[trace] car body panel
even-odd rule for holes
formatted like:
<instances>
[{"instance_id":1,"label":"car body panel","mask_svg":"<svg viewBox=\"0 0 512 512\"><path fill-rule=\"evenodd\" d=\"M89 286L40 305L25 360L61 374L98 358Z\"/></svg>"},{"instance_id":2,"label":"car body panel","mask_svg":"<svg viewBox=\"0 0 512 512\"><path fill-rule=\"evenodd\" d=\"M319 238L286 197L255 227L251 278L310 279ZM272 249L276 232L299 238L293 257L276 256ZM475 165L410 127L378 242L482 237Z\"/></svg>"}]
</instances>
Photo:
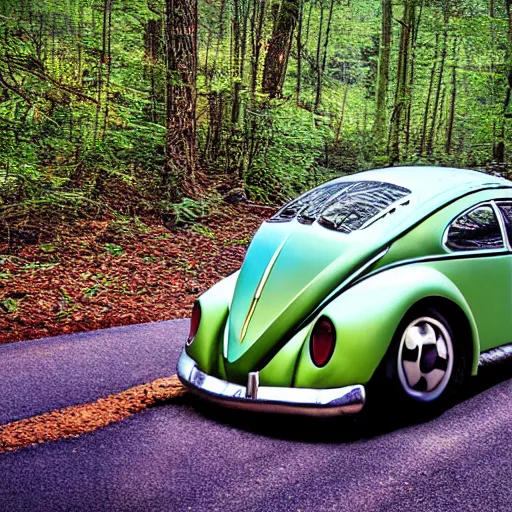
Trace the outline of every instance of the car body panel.
<instances>
[{"instance_id":1,"label":"car body panel","mask_svg":"<svg viewBox=\"0 0 512 512\"><path fill-rule=\"evenodd\" d=\"M393 169L393 184L412 189L407 206L397 208L393 215L387 215L365 228L346 235L326 228L317 224L303 225L296 219L285 222L266 222L260 228L250 246L240 272L224 336L224 368L229 379L242 384L249 372L254 370L270 351L275 350L277 344L294 334L294 327L310 315L312 311L360 266L375 254L375 247L384 248L412 229L433 211L463 195L484 187L504 187L509 182L473 171L435 170L430 173L430 179L425 179L416 168ZM376 170L343 178L334 181L348 181L389 179L390 170ZM431 247L425 247L419 255L429 254L433 250L441 250L440 243L431 242Z\"/></svg>"},{"instance_id":2,"label":"car body panel","mask_svg":"<svg viewBox=\"0 0 512 512\"><path fill-rule=\"evenodd\" d=\"M386 353L400 323L412 306L425 299L450 301L467 319L473 356L472 373L476 374L480 352L512 341L512 256L508 245L500 249L453 252L443 245L443 234L452 221L473 205L512 198L512 182L465 169L405 168L366 171L336 181L377 181L388 182L410 190L407 201L375 218L363 228L347 234L326 228L318 223L301 223L298 218L265 222L254 237L239 274L228 277L199 298L203 315L195 340L186 350L202 372L249 389L247 380L251 372L257 372L262 386L270 387L321 389L344 389L348 386L368 384ZM338 338L331 360L320 369L312 361L309 347L311 331L319 316L326 316L333 322ZM485 280L471 277L485 275Z\"/></svg>"},{"instance_id":3,"label":"car body panel","mask_svg":"<svg viewBox=\"0 0 512 512\"><path fill-rule=\"evenodd\" d=\"M350 381L365 384L369 381L388 349L400 322L413 305L425 298L440 297L447 299L458 305L468 317L473 335L474 353L478 355L478 332L470 310L462 294L447 277L427 264L413 264L389 269L362 281L350 288L326 307L322 313L333 321L338 337L336 345L331 361L323 368L317 368L311 360L308 343L304 343L297 366L294 383L298 387L339 387Z\"/></svg>"},{"instance_id":4,"label":"car body panel","mask_svg":"<svg viewBox=\"0 0 512 512\"><path fill-rule=\"evenodd\" d=\"M188 354L195 360L201 370L207 373L226 377L222 371L223 365L221 364L222 354L222 336L225 325L239 272L238 271L217 283L207 291L201 295L199 302L201 306L201 321L197 332L193 342L187 349Z\"/></svg>"},{"instance_id":5,"label":"car body panel","mask_svg":"<svg viewBox=\"0 0 512 512\"><path fill-rule=\"evenodd\" d=\"M482 352L503 344L512 342L512 256L507 248L476 251L460 251L452 252L443 246L443 235L445 230L461 213L478 204L485 204L489 201L502 199L506 200L512 198L512 190L487 190L471 194L453 202L445 208L437 212L396 241L385 256L378 262L374 270L386 268L397 264L401 265L428 259L428 265L446 275L458 288L466 299L477 322ZM474 279L470 276L485 276L485 279Z\"/></svg>"},{"instance_id":6,"label":"car body panel","mask_svg":"<svg viewBox=\"0 0 512 512\"><path fill-rule=\"evenodd\" d=\"M227 325L225 351L225 367L228 377L235 382L244 382L248 372L253 370L269 351L296 327L297 322L305 318L318 303L354 271L361 259L366 260L374 249L374 244L360 236L355 237L348 243L347 238L318 226L306 226L296 223L289 235L277 245L273 245L274 253L270 257L268 252L259 252L259 247L267 247L266 232L283 231L283 224L268 224L262 227L248 252L239 276ZM266 279L259 300L255 299L261 279L270 264L272 268ZM248 324L247 332L242 336L244 321ZM259 277L259 281L252 279L255 274ZM311 229L308 234L303 232L307 228ZM251 303L256 304L251 312Z\"/></svg>"}]
</instances>

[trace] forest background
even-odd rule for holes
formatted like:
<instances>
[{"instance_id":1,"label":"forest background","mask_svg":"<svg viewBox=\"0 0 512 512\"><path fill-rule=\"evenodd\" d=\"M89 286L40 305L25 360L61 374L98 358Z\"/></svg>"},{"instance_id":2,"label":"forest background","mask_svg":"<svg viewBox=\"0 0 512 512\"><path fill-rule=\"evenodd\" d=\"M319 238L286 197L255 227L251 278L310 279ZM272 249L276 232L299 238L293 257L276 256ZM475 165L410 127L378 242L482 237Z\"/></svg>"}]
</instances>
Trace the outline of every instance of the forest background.
<instances>
[{"instance_id":1,"label":"forest background","mask_svg":"<svg viewBox=\"0 0 512 512\"><path fill-rule=\"evenodd\" d=\"M406 164L466 167L507 174L512 153L512 0L0 0L0 322L5 340L185 315L193 296L240 264L249 237L274 206L334 176L377 167ZM169 293L175 298L169 314Z\"/></svg>"}]
</instances>

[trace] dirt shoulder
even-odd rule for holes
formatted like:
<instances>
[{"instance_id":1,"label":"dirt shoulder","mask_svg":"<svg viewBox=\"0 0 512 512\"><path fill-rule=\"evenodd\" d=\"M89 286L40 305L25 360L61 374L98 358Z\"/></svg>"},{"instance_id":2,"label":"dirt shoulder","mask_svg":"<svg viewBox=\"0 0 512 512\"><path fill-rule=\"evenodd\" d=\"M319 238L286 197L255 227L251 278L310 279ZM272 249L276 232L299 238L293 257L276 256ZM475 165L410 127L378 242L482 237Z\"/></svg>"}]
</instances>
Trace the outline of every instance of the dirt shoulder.
<instances>
[{"instance_id":1,"label":"dirt shoulder","mask_svg":"<svg viewBox=\"0 0 512 512\"><path fill-rule=\"evenodd\" d=\"M242 263L248 243L261 223L272 214L272 210L246 205L226 206L202 223L172 232L154 221L129 221L122 219L83 222L59 228L53 239L10 247L0 244L0 343L9 342L130 324L188 317L194 299L220 279L237 270Z\"/></svg>"}]
</instances>

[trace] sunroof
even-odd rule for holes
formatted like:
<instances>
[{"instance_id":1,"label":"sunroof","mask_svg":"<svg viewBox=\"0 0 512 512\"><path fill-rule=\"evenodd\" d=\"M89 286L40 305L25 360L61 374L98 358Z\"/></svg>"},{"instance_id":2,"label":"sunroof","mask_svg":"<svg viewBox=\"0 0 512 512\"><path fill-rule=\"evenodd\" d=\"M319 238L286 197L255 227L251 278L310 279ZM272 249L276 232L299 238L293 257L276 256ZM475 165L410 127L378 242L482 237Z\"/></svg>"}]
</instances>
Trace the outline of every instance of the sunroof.
<instances>
[{"instance_id":1,"label":"sunroof","mask_svg":"<svg viewBox=\"0 0 512 512\"><path fill-rule=\"evenodd\" d=\"M345 233L349 233L362 228L396 202L402 199L412 192L408 189L389 183L374 181L360 181L356 182L346 182L330 183L319 187L288 203L271 218L269 222L286 222L295 219L304 224L310 224L317 222L324 227Z\"/></svg>"}]
</instances>

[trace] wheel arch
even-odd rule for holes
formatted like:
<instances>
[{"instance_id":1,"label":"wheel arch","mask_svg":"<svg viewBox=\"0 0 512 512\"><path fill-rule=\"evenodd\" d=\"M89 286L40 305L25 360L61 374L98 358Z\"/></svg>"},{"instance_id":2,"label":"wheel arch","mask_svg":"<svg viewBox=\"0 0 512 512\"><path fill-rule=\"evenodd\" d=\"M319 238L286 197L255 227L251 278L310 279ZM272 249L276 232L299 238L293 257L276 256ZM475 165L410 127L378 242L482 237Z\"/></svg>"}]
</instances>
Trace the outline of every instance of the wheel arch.
<instances>
[{"instance_id":1,"label":"wheel arch","mask_svg":"<svg viewBox=\"0 0 512 512\"><path fill-rule=\"evenodd\" d=\"M325 307L318 316L327 316L334 324L338 339L331 361L321 369L314 366L309 353L309 342L303 344L294 376L294 382L297 387L337 387L356 383L365 384L369 382L385 358L397 330L412 308L424 305L434 305L453 322L457 322L458 331L471 338L467 348L471 354L471 375L476 374L480 348L478 330L471 310L461 291L457 287L447 276L425 263L415 263L385 270L364 279L347 290ZM309 339L310 331L316 320L311 323L305 339Z\"/></svg>"}]
</instances>

